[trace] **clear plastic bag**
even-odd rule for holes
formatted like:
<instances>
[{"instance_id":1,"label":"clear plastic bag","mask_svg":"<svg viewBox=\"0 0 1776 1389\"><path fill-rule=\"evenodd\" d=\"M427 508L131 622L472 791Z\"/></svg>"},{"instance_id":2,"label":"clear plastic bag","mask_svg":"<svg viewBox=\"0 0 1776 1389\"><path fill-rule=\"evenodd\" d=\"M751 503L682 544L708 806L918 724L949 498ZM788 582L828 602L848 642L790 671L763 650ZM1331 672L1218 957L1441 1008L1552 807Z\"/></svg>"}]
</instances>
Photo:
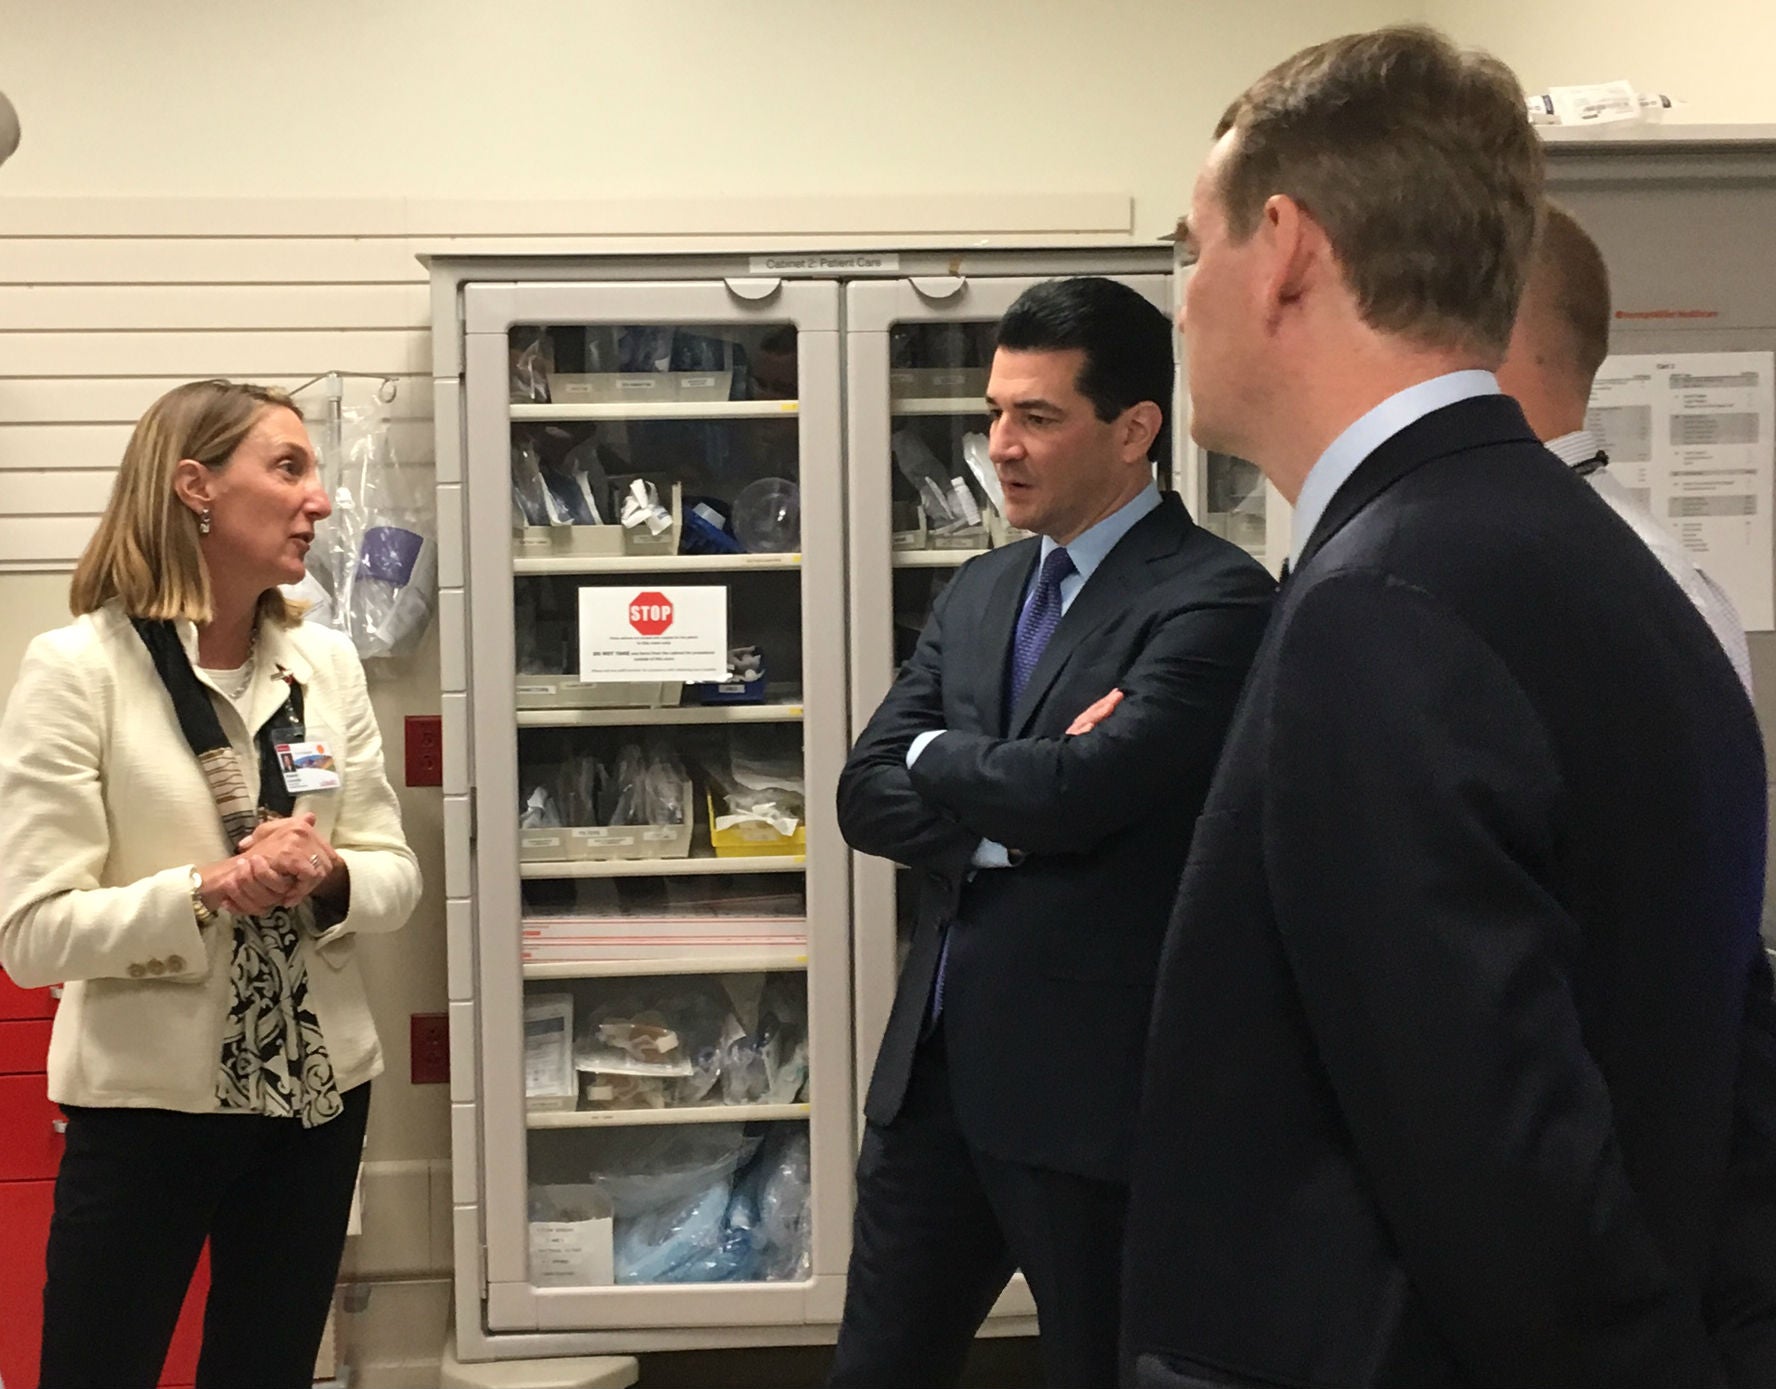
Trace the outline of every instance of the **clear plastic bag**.
<instances>
[{"instance_id":1,"label":"clear plastic bag","mask_svg":"<svg viewBox=\"0 0 1776 1389\"><path fill-rule=\"evenodd\" d=\"M646 803L647 823L654 825L680 825L688 823L690 808L685 801L689 783L683 766L669 749L655 749L647 763L643 776Z\"/></svg>"},{"instance_id":2,"label":"clear plastic bag","mask_svg":"<svg viewBox=\"0 0 1776 1389\"><path fill-rule=\"evenodd\" d=\"M622 1007L598 1011L585 1024L575 1042L575 1068L605 1075L627 1075L677 1078L690 1075L692 1068L674 1024L660 1011L645 1008Z\"/></svg>"},{"instance_id":3,"label":"clear plastic bag","mask_svg":"<svg viewBox=\"0 0 1776 1389\"><path fill-rule=\"evenodd\" d=\"M731 1194L729 1182L725 1176L705 1185L675 1204L652 1208L632 1215L619 1215L613 1225L613 1260L617 1284L632 1284L711 1280L686 1276L693 1264L704 1261L721 1246L726 1230L726 1213Z\"/></svg>"},{"instance_id":4,"label":"clear plastic bag","mask_svg":"<svg viewBox=\"0 0 1776 1389\"><path fill-rule=\"evenodd\" d=\"M409 656L422 638L436 604L437 552L435 498L428 471L402 462L394 450L385 407L379 405L345 413L342 437L343 458L334 499L340 542L329 625L345 629L371 672L375 661Z\"/></svg>"},{"instance_id":5,"label":"clear plastic bag","mask_svg":"<svg viewBox=\"0 0 1776 1389\"><path fill-rule=\"evenodd\" d=\"M785 1104L797 1102L804 1092L808 1071L806 1000L790 977L773 975L762 986L755 1009L738 1005L722 1035L722 1072L723 1102L730 1104Z\"/></svg>"},{"instance_id":6,"label":"clear plastic bag","mask_svg":"<svg viewBox=\"0 0 1776 1389\"><path fill-rule=\"evenodd\" d=\"M540 457L533 440L521 439L511 446L511 468L514 509L524 525L541 526L559 524L554 501L541 473Z\"/></svg>"},{"instance_id":7,"label":"clear plastic bag","mask_svg":"<svg viewBox=\"0 0 1776 1389\"><path fill-rule=\"evenodd\" d=\"M710 986L687 988L662 1000L658 1011L672 1020L679 1035L684 1056L690 1067L690 1072L679 1079L673 1089L672 1104L690 1106L720 1101L711 1095L720 1083L723 1055L721 1041L729 1009Z\"/></svg>"},{"instance_id":8,"label":"clear plastic bag","mask_svg":"<svg viewBox=\"0 0 1776 1389\"><path fill-rule=\"evenodd\" d=\"M565 824L575 826L590 826L598 823L596 816L601 781L607 774L594 756L583 752L568 755L562 765L557 780L557 801Z\"/></svg>"},{"instance_id":9,"label":"clear plastic bag","mask_svg":"<svg viewBox=\"0 0 1776 1389\"><path fill-rule=\"evenodd\" d=\"M592 518L588 524L607 524L615 518L606 515L610 504L610 485L607 472L601 457L595 433L571 447L562 460L562 470L573 478L583 496Z\"/></svg>"},{"instance_id":10,"label":"clear plastic bag","mask_svg":"<svg viewBox=\"0 0 1776 1389\"><path fill-rule=\"evenodd\" d=\"M751 1178L758 1183L754 1235L755 1264L750 1276L761 1281L800 1281L810 1276L810 1205L811 1170L809 1140L805 1131L797 1129L780 1133L761 1151Z\"/></svg>"},{"instance_id":11,"label":"clear plastic bag","mask_svg":"<svg viewBox=\"0 0 1776 1389\"><path fill-rule=\"evenodd\" d=\"M508 340L510 371L510 400L521 403L546 403L550 402L549 379L553 371L553 342L546 327L536 326L513 327Z\"/></svg>"},{"instance_id":12,"label":"clear plastic bag","mask_svg":"<svg viewBox=\"0 0 1776 1389\"><path fill-rule=\"evenodd\" d=\"M616 804L609 822L613 827L651 824L646 815L646 761L640 746L636 744L625 744L619 751L614 772L617 794Z\"/></svg>"},{"instance_id":13,"label":"clear plastic bag","mask_svg":"<svg viewBox=\"0 0 1776 1389\"><path fill-rule=\"evenodd\" d=\"M746 1134L740 1124L697 1124L679 1128L639 1129L612 1133L600 1151L600 1163L589 1175L605 1194L618 1218L634 1217L684 1203L727 1179L758 1150L759 1138Z\"/></svg>"},{"instance_id":14,"label":"clear plastic bag","mask_svg":"<svg viewBox=\"0 0 1776 1389\"><path fill-rule=\"evenodd\" d=\"M520 829L540 829L561 827L563 822L555 801L546 787L540 785L534 787L527 797L520 816Z\"/></svg>"},{"instance_id":15,"label":"clear plastic bag","mask_svg":"<svg viewBox=\"0 0 1776 1389\"><path fill-rule=\"evenodd\" d=\"M962 449L964 461L979 487L997 513L1004 515L1003 490L990 457L988 435L970 432L962 436Z\"/></svg>"},{"instance_id":16,"label":"clear plastic bag","mask_svg":"<svg viewBox=\"0 0 1776 1389\"><path fill-rule=\"evenodd\" d=\"M540 473L555 510L567 525L590 526L598 523L599 512L585 484L583 475L558 466L540 468Z\"/></svg>"},{"instance_id":17,"label":"clear plastic bag","mask_svg":"<svg viewBox=\"0 0 1776 1389\"><path fill-rule=\"evenodd\" d=\"M957 530L972 524L957 497L948 471L920 436L909 429L900 429L891 434L891 453L896 466L924 507L931 527L939 533Z\"/></svg>"},{"instance_id":18,"label":"clear plastic bag","mask_svg":"<svg viewBox=\"0 0 1776 1389\"><path fill-rule=\"evenodd\" d=\"M791 835L806 816L805 783L799 749L756 743L732 747L727 765L708 768L712 788L717 794L717 814L713 827L724 830L745 823L764 823L781 835Z\"/></svg>"},{"instance_id":19,"label":"clear plastic bag","mask_svg":"<svg viewBox=\"0 0 1776 1389\"><path fill-rule=\"evenodd\" d=\"M646 1208L619 1209L613 1226L616 1281L622 1284L802 1280L810 1272L809 1145L806 1130L777 1128L763 1143L754 1138L735 1168L725 1171L706 1167L702 1181Z\"/></svg>"},{"instance_id":20,"label":"clear plastic bag","mask_svg":"<svg viewBox=\"0 0 1776 1389\"><path fill-rule=\"evenodd\" d=\"M620 330L618 340L619 370L628 373L664 372L670 370L675 330L671 325L628 326Z\"/></svg>"}]
</instances>

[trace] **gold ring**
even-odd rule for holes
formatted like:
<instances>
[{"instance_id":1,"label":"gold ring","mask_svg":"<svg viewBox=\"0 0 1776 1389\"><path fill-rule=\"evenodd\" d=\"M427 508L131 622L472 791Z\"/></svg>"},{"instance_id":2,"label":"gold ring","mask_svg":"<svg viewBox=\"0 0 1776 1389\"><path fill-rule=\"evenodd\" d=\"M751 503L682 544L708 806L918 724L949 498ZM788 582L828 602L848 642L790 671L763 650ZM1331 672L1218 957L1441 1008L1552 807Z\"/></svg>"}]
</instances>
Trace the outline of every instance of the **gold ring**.
<instances>
[{"instance_id":1,"label":"gold ring","mask_svg":"<svg viewBox=\"0 0 1776 1389\"><path fill-rule=\"evenodd\" d=\"M318 853L311 853L309 859L310 865L318 870L321 866L321 861Z\"/></svg>"}]
</instances>

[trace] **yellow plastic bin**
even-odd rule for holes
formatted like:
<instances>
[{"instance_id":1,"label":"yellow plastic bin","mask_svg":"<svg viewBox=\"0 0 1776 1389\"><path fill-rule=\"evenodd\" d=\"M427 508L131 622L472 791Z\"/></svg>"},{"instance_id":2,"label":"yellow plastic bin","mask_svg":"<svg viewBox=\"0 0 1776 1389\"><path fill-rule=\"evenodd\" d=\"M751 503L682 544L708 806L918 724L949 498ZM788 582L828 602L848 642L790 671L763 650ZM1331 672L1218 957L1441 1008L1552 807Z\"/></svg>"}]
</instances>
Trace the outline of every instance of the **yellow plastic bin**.
<instances>
[{"instance_id":1,"label":"yellow plastic bin","mask_svg":"<svg viewBox=\"0 0 1776 1389\"><path fill-rule=\"evenodd\" d=\"M792 834L784 836L763 822L751 821L724 829L716 828L718 814L712 795L708 795L710 842L716 857L801 856L806 852L806 822L798 823Z\"/></svg>"}]
</instances>

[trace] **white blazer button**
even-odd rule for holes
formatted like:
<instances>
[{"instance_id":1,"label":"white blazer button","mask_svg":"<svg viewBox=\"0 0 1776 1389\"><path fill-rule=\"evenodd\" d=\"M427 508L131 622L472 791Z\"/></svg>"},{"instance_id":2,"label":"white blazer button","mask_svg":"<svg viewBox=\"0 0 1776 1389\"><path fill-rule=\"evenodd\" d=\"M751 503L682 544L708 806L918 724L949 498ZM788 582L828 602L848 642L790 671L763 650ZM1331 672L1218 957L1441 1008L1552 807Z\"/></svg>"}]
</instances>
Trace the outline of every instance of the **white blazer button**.
<instances>
[{"instance_id":1,"label":"white blazer button","mask_svg":"<svg viewBox=\"0 0 1776 1389\"><path fill-rule=\"evenodd\" d=\"M182 956L176 954L168 956L165 963L167 970L172 973L182 973L185 968L185 962Z\"/></svg>"},{"instance_id":2,"label":"white blazer button","mask_svg":"<svg viewBox=\"0 0 1776 1389\"><path fill-rule=\"evenodd\" d=\"M132 963L128 968L128 976L133 979L139 979L145 976L146 972L146 968L141 963Z\"/></svg>"},{"instance_id":3,"label":"white blazer button","mask_svg":"<svg viewBox=\"0 0 1776 1389\"><path fill-rule=\"evenodd\" d=\"M166 969L165 963L159 959L151 959L147 964L147 972L152 976L158 976L164 973Z\"/></svg>"}]
</instances>

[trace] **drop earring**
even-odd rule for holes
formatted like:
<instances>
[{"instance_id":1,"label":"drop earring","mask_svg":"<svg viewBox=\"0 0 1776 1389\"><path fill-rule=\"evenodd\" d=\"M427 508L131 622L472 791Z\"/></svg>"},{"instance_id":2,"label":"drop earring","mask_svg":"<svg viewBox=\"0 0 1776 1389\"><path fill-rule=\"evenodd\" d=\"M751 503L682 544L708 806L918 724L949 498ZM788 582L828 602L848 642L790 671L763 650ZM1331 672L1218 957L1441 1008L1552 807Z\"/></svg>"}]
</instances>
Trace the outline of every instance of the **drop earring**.
<instances>
[{"instance_id":1,"label":"drop earring","mask_svg":"<svg viewBox=\"0 0 1776 1389\"><path fill-rule=\"evenodd\" d=\"M210 508L204 507L199 514L199 530L201 535L207 535L211 533L212 527L212 513Z\"/></svg>"}]
</instances>

